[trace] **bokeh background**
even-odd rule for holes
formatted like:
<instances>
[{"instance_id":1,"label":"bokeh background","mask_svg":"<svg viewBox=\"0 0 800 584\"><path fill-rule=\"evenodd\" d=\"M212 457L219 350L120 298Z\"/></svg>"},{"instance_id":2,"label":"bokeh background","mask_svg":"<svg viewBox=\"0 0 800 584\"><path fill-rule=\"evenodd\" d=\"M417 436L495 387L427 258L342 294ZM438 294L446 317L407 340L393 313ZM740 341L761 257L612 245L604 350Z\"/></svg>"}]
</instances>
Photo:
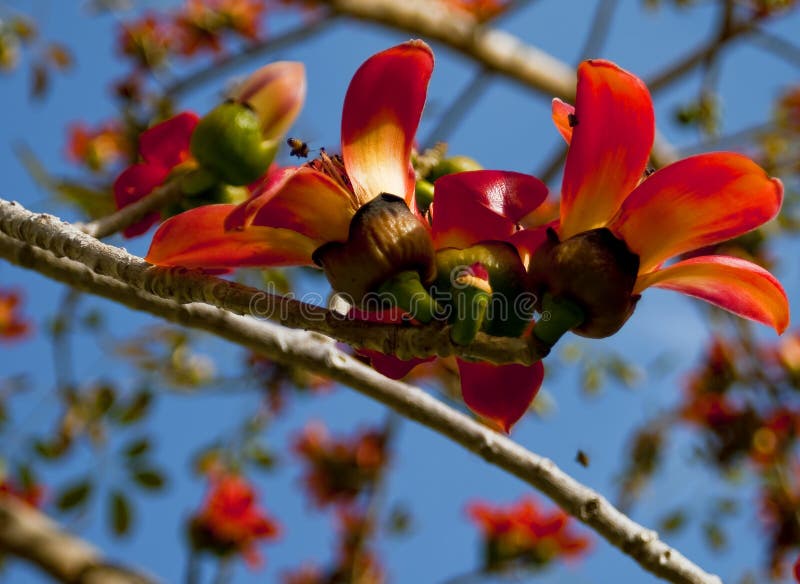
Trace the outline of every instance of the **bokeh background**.
<instances>
[{"instance_id":1,"label":"bokeh background","mask_svg":"<svg viewBox=\"0 0 800 584\"><path fill-rule=\"evenodd\" d=\"M82 512L56 515L69 527L113 557L152 571L168 582L182 581L186 562L185 521L202 500L205 487L192 470L192 458L204 445L236 442L244 421L261 407L264 392L242 374L245 352L208 336L194 335L189 349L196 363L213 365L215 382L196 387L173 388L144 373L113 349L123 338L152 333L159 321L93 297L79 299L78 319L102 313L100 330L76 325L69 335L73 378L109 383L126 393L147 385L158 397L143 424L113 432L100 448L84 440L59 462L35 464L39 479L51 492L90 473L97 481L97 495ZM600 342L568 338L546 363L547 375L538 412L518 423L512 438L551 459L575 477L615 501L634 429L678 402L690 368L697 364L710 338L709 312L698 303L673 293L650 290L620 334ZM56 202L19 161L19 146L27 146L53 176L83 176L65 157L66 127L77 120L95 124L116 114L109 87L126 69L116 49L119 20L149 9L162 10L176 3L136 1L134 13L93 13L86 2L22 0L0 3L0 18L19 11L35 19L42 37L65 43L74 54L74 67L53 77L47 94L32 100L28 53L16 71L0 77L0 196L74 221L84 218L73 206ZM478 499L507 504L530 489L430 431L404 420L398 428L386 486L384 519L396 508L411 514L407 533L379 535L375 546L391 582L443 582L480 565L480 535L464 514L467 502ZM756 479L744 471L736 481L726 480L696 456L697 435L686 428L671 433L661 468L629 510L634 519L654 528L676 507L691 519L685 528L667 536L668 541L724 581L737 582L748 571L760 582L766 562L766 539L760 521ZM310 559L323 564L335 553L333 513L318 511L301 492L303 470L287 446L309 420L323 420L333 433L346 433L384 422L386 409L346 388L336 387L319 395L295 395L259 435L278 462L267 472L248 473L258 487L263 504L284 526L281 540L264 546L266 568L256 573L237 563L233 582L271 582ZM63 409L55 395L57 361L66 357L49 333L60 304L68 297L61 285L0 262L0 285L24 289L24 311L35 323L35 333L24 342L0 346L0 378L24 377L25 390L6 398L9 419L0 438L0 454L9 466L28 460L30 442L51 432ZM485 91L449 136L450 152L474 157L487 167L539 173L562 144L550 120L549 99L500 76L487 77ZM233 75L243 75L270 59L300 60L306 64L309 89L307 103L291 134L336 152L342 100L352 73L368 55L408 39L404 33L343 18L319 35L238 68ZM675 58L714 35L720 3L618 0L606 40L593 56L608 58L647 80ZM728 47L719 61L720 132L723 136L769 121L776 97L798 80L798 59L778 56L756 43L740 42ZM567 63L576 64L595 17L595 3L588 0L534 0L496 24ZM156 493L132 489L134 520L129 536L112 537L102 494L125 480L119 451L130 439L147 434L155 444L151 461L169 477L166 488ZM597 537L591 553L572 565L557 563L529 579L544 583L654 582L654 578ZM437 61L419 137L423 144L479 66L433 42ZM676 120L676 111L697 99L703 71L697 70L655 96L657 122L666 139L690 153L710 137ZM793 302L800 291L797 237L783 234L772 243L776 271ZM202 112L216 104L228 75L198 86L182 98L179 106ZM44 576L12 560L0 575L7 582L45 582ZM798 39L800 16L795 11L766 28L785 39ZM288 10L268 17L270 34L294 26L302 16ZM298 289L325 293L324 279L303 272L295 275ZM719 521L727 540L716 550L702 526L710 518ZM738 512L722 517L713 503L722 496L738 500ZM135 254L145 254L150 234L133 241L112 240ZM193 68L179 63L160 81L167 82ZM591 458L588 468L575 461L579 449ZM773 341L774 332L756 329L757 338Z\"/></svg>"}]
</instances>

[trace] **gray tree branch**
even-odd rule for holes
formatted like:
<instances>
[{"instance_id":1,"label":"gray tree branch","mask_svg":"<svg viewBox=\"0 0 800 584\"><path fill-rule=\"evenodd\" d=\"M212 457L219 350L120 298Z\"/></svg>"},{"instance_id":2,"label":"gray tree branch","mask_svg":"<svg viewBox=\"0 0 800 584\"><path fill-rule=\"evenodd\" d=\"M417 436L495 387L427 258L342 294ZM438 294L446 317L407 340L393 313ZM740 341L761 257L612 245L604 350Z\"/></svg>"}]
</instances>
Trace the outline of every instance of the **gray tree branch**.
<instances>
[{"instance_id":1,"label":"gray tree branch","mask_svg":"<svg viewBox=\"0 0 800 584\"><path fill-rule=\"evenodd\" d=\"M529 364L547 354L548 347L530 344L526 339L493 337L481 333L470 346L461 346L451 343L449 327L442 323L423 326L388 325L354 320L336 312L291 298L272 294L205 274L200 271L181 268L157 268L119 248L105 244L52 216L32 213L18 204L0 199L0 232L19 240L51 251L60 257L66 257L82 263L98 274L111 277L164 298L168 298L180 303L203 302L235 313L273 320L287 327L316 331L358 348L379 351L405 359L453 355L499 363L516 363Z\"/></svg>"},{"instance_id":2,"label":"gray tree branch","mask_svg":"<svg viewBox=\"0 0 800 584\"><path fill-rule=\"evenodd\" d=\"M721 579L706 572L659 539L657 533L641 526L619 511L601 495L570 477L549 460L531 452L509 439L485 427L415 387L402 382L388 379L337 348L330 340L316 333L292 330L267 322L261 322L201 303L179 304L169 295L165 298L156 295L157 289L126 283L124 275L129 269L136 273L139 260L109 246L97 247L89 244L85 235L47 215L35 215L4 201L0 206L0 256L17 265L29 268L61 282L183 325L207 331L239 345L261 353L278 362L297 364L346 385L445 436L494 465L519 478L548 496L565 510L589 526L646 570L670 582L685 584L721 584ZM68 257L70 239L76 245L85 247L91 260L82 263ZM176 283L187 275L175 274ZM66 237L56 236L62 230Z\"/></svg>"},{"instance_id":3,"label":"gray tree branch","mask_svg":"<svg viewBox=\"0 0 800 584\"><path fill-rule=\"evenodd\" d=\"M134 569L108 561L94 548L82 540L68 533L46 516L34 508L7 495L0 494L0 551L11 554L38 567L57 580L69 584L155 584L156 580Z\"/></svg>"}]
</instances>

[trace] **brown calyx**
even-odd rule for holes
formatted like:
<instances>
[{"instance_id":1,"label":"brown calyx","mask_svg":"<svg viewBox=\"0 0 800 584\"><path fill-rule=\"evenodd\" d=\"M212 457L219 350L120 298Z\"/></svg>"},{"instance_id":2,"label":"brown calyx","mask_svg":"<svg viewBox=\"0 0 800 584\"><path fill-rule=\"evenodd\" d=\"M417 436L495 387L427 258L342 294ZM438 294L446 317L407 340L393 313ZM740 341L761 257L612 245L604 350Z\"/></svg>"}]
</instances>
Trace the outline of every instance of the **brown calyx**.
<instances>
[{"instance_id":1,"label":"brown calyx","mask_svg":"<svg viewBox=\"0 0 800 584\"><path fill-rule=\"evenodd\" d=\"M639 257L630 251L624 241L617 238L607 228L598 228L578 234L561 242L554 230L548 230L548 240L534 253L529 270L529 282L532 290L540 300L548 292L554 299L563 298L577 304L584 312L585 318L582 324L573 330L576 334L592 338L600 338L612 335L619 330L631 315L639 298L633 291L639 268Z\"/></svg>"},{"instance_id":2,"label":"brown calyx","mask_svg":"<svg viewBox=\"0 0 800 584\"><path fill-rule=\"evenodd\" d=\"M400 197L383 193L359 209L351 220L348 239L345 243L331 242L320 247L313 253L313 260L322 267L333 289L350 296L355 303L360 303L367 293L375 291L378 287L396 274L407 271L417 271L424 286L430 284L435 277L435 258L433 244L428 230Z\"/></svg>"}]
</instances>

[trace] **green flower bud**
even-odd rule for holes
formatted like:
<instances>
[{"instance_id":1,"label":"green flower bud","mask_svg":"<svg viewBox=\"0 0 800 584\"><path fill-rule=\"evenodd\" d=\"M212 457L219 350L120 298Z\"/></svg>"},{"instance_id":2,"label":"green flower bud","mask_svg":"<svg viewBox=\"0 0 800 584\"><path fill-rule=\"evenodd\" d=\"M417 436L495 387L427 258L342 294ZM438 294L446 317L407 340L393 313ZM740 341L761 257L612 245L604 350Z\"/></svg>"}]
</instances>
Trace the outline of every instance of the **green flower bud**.
<instances>
[{"instance_id":1,"label":"green flower bud","mask_svg":"<svg viewBox=\"0 0 800 584\"><path fill-rule=\"evenodd\" d=\"M376 291L385 282L402 272L416 272L422 284L429 285L435 277L434 250L429 231L410 210L403 199L384 193L360 208L350 221L348 242L332 242L319 247L313 254L314 261L323 268L333 290L349 295L355 303L360 303L367 294Z\"/></svg>"},{"instance_id":2,"label":"green flower bud","mask_svg":"<svg viewBox=\"0 0 800 584\"><path fill-rule=\"evenodd\" d=\"M434 199L434 188L433 184L423 179L416 181L415 196L417 206L422 213L426 213Z\"/></svg>"},{"instance_id":3,"label":"green flower bud","mask_svg":"<svg viewBox=\"0 0 800 584\"><path fill-rule=\"evenodd\" d=\"M202 118L192 136L190 146L191 152L202 167L215 175L220 181L237 186L249 184L263 175L274 159L278 146L277 141L263 140L260 120L254 112L244 104L230 102L221 104Z\"/></svg>"},{"instance_id":4,"label":"green flower bud","mask_svg":"<svg viewBox=\"0 0 800 584\"><path fill-rule=\"evenodd\" d=\"M444 159L437 163L431 170L426 179L432 183L442 176L468 171L480 170L484 169L479 163L470 157L458 155Z\"/></svg>"},{"instance_id":5,"label":"green flower bud","mask_svg":"<svg viewBox=\"0 0 800 584\"><path fill-rule=\"evenodd\" d=\"M535 298L528 290L525 269L515 248L510 244L503 242L486 242L464 249L450 248L436 251L437 276L434 297L442 303L446 297L450 299L451 322L455 323L455 319L458 311L458 291L464 289L457 281L465 269L478 263L487 272L490 297L486 315L479 329L493 336L520 337L529 325L534 312Z\"/></svg>"}]
</instances>

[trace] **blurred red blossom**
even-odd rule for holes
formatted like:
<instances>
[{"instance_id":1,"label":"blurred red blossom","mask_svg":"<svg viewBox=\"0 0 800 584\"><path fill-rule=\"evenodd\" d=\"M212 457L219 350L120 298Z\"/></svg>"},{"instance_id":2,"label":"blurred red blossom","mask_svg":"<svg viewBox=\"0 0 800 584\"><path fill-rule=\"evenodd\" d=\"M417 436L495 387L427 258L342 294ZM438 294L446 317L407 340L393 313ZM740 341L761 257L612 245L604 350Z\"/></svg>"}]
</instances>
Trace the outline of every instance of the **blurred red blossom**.
<instances>
[{"instance_id":1,"label":"blurred red blossom","mask_svg":"<svg viewBox=\"0 0 800 584\"><path fill-rule=\"evenodd\" d=\"M498 16L507 10L511 4L510 0L441 0L445 5L455 10L465 12L473 16L479 22L484 22L492 19Z\"/></svg>"},{"instance_id":2,"label":"blurred red blossom","mask_svg":"<svg viewBox=\"0 0 800 584\"><path fill-rule=\"evenodd\" d=\"M295 440L294 450L304 461L307 466L304 476L304 482L316 504L321 507L334 503L349 503L364 489L374 485L388 460L385 433L374 430L364 431L349 439L337 439L330 436L325 426L320 422L311 422Z\"/></svg>"},{"instance_id":3,"label":"blurred red blossom","mask_svg":"<svg viewBox=\"0 0 800 584\"><path fill-rule=\"evenodd\" d=\"M101 171L114 164L131 158L133 151L132 146L123 126L117 121L108 121L93 128L82 122L74 123L70 126L68 131L67 156L70 161L83 165L93 172Z\"/></svg>"},{"instance_id":4,"label":"blurred red blossom","mask_svg":"<svg viewBox=\"0 0 800 584\"><path fill-rule=\"evenodd\" d=\"M29 322L23 318L19 311L22 300L22 293L18 291L0 288L0 342L11 342L19 340L25 337L31 331L31 326Z\"/></svg>"},{"instance_id":5,"label":"blurred red blossom","mask_svg":"<svg viewBox=\"0 0 800 584\"><path fill-rule=\"evenodd\" d=\"M172 24L168 18L162 15L150 12L137 19L122 24L118 39L118 45L120 53L130 58L138 69L150 70L164 65L174 46L175 36Z\"/></svg>"},{"instance_id":6,"label":"blurred red blossom","mask_svg":"<svg viewBox=\"0 0 800 584\"><path fill-rule=\"evenodd\" d=\"M229 32L250 40L254 40L260 37L262 18L267 7L265 0L188 0L175 17L174 23L179 40L177 50L183 56L190 57L201 51L219 52L223 49L222 34Z\"/></svg>"},{"instance_id":7,"label":"blurred red blossom","mask_svg":"<svg viewBox=\"0 0 800 584\"><path fill-rule=\"evenodd\" d=\"M258 506L257 495L252 485L244 477L234 474L224 473L210 476L210 488L202 507L190 520L189 526L191 539L195 549L208 551L224 557L240 553L251 568L262 566L263 560L256 546L260 540L271 540L277 538L280 532L280 526Z\"/></svg>"},{"instance_id":8,"label":"blurred red blossom","mask_svg":"<svg viewBox=\"0 0 800 584\"><path fill-rule=\"evenodd\" d=\"M480 501L469 504L466 512L483 533L485 570L498 571L514 566L543 567L556 558L575 559L585 554L590 549L591 541L587 536L574 532L572 528L572 518L560 509L544 510L535 499L528 497L506 507L500 507Z\"/></svg>"},{"instance_id":9,"label":"blurred red blossom","mask_svg":"<svg viewBox=\"0 0 800 584\"><path fill-rule=\"evenodd\" d=\"M37 508L41 507L44 497L45 490L41 485L35 484L25 484L21 485L7 477L0 481L0 495L7 495L24 502L29 505Z\"/></svg>"},{"instance_id":10,"label":"blurred red blossom","mask_svg":"<svg viewBox=\"0 0 800 584\"><path fill-rule=\"evenodd\" d=\"M302 367L278 363L261 354L251 353L247 356L246 365L255 377L256 381L265 392L270 412L277 414L283 410L287 395L298 392L323 393L331 389L333 385L331 380L315 374Z\"/></svg>"}]
</instances>

